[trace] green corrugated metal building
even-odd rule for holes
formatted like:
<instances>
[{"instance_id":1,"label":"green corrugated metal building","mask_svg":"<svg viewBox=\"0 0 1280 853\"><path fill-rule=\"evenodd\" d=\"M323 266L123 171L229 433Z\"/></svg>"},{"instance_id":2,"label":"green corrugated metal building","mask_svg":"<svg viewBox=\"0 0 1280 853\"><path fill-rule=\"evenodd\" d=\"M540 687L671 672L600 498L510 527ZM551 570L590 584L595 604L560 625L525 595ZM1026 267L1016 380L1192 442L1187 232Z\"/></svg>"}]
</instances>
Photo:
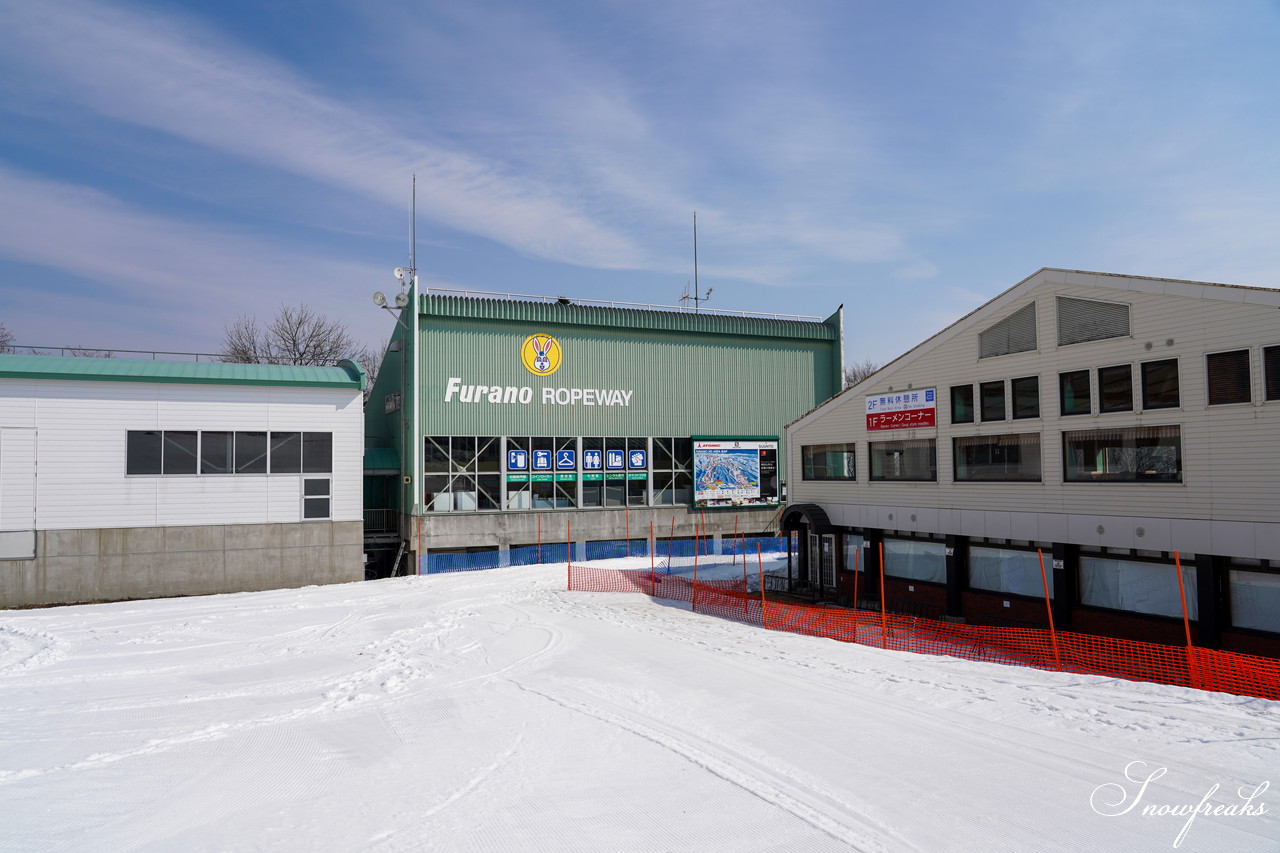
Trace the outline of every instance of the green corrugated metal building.
<instances>
[{"instance_id":1,"label":"green corrugated metal building","mask_svg":"<svg viewBox=\"0 0 1280 853\"><path fill-rule=\"evenodd\" d=\"M712 532L774 529L786 473L760 440L781 437L782 426L840 391L843 365L842 309L825 320L573 302L566 299L515 299L433 293L411 296L399 319L366 409L366 521L372 550L401 543L416 554L510 548L542 541L562 541L571 521L574 542L647 537L651 520L663 535L692 535L695 506L694 437L757 440L750 447L763 447L758 477L764 497L751 498L751 471L739 482L710 484L697 508ZM731 459L749 451L724 449Z\"/></svg>"}]
</instances>

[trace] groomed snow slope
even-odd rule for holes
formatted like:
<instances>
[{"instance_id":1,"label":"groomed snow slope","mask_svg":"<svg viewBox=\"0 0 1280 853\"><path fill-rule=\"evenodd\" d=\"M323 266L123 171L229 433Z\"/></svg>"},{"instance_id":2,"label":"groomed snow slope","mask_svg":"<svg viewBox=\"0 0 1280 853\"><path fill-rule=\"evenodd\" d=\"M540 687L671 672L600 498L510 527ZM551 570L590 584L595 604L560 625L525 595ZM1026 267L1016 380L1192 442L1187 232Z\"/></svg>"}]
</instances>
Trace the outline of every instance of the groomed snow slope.
<instances>
[{"instance_id":1,"label":"groomed snow slope","mask_svg":"<svg viewBox=\"0 0 1280 853\"><path fill-rule=\"evenodd\" d=\"M1242 806L1237 790L1275 781L1252 800L1253 815L1197 816L1178 849L1236 853L1280 850L1280 702L898 653L740 626L640 596L566 592L563 564L258 593L0 613L0 846L1 850L540 851L1125 851L1170 851L1187 817L1141 815L1145 806L1194 806L1217 784L1209 804ZM1123 774L1157 776L1133 810L1115 816L1139 791Z\"/></svg>"}]
</instances>

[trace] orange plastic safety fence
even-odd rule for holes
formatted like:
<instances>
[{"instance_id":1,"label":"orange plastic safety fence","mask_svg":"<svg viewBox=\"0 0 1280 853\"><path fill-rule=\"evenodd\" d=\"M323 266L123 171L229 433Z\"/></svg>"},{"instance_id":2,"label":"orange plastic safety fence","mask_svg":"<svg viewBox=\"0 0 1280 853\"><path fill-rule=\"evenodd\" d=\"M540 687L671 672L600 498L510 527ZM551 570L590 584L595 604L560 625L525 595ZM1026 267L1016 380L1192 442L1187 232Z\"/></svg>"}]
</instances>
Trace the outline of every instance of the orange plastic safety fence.
<instances>
[{"instance_id":1,"label":"orange plastic safety fence","mask_svg":"<svg viewBox=\"0 0 1280 853\"><path fill-rule=\"evenodd\" d=\"M696 612L777 630L896 650L1051 670L1177 685L1270 699L1280 699L1280 660L1196 647L1189 648L1058 631L1056 647L1048 630L978 626L882 613L775 601L762 602L758 592L750 592L742 580L693 581L686 577L640 570L613 570L569 565L569 589L582 591L639 593L659 598L690 602Z\"/></svg>"}]
</instances>

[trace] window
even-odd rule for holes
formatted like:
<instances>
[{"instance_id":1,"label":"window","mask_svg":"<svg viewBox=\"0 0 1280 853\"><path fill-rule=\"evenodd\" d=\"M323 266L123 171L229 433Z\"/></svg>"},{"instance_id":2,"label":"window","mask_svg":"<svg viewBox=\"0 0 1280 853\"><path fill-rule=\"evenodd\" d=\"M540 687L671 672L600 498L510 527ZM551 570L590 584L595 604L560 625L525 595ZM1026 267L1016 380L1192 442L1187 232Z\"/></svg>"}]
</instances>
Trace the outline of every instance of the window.
<instances>
[{"instance_id":1,"label":"window","mask_svg":"<svg viewBox=\"0 0 1280 853\"><path fill-rule=\"evenodd\" d=\"M604 441L601 437L583 437L581 441L583 470L581 488L582 492L581 506L585 508L604 507L604 475L602 471L603 463ZM508 509L517 508L508 501Z\"/></svg>"},{"instance_id":2,"label":"window","mask_svg":"<svg viewBox=\"0 0 1280 853\"><path fill-rule=\"evenodd\" d=\"M501 478L501 440L491 436L424 437L422 490L425 511L485 511L499 509ZM302 465L304 473L319 473L332 469L332 440L330 435L324 434L326 440L313 440L313 434L307 432L303 437Z\"/></svg>"},{"instance_id":3,"label":"window","mask_svg":"<svg viewBox=\"0 0 1280 853\"><path fill-rule=\"evenodd\" d=\"M954 476L956 481L1026 481L1037 482L1041 480L1041 456L1040 437L1038 433L993 436L959 437L953 439Z\"/></svg>"},{"instance_id":4,"label":"window","mask_svg":"<svg viewBox=\"0 0 1280 853\"><path fill-rule=\"evenodd\" d=\"M196 474L198 470L198 433L194 431L167 431L163 433L164 441L162 473L168 475L179 475Z\"/></svg>"},{"instance_id":5,"label":"window","mask_svg":"<svg viewBox=\"0 0 1280 853\"><path fill-rule=\"evenodd\" d=\"M229 474L233 472L234 450L234 432L201 432L201 474Z\"/></svg>"},{"instance_id":6,"label":"window","mask_svg":"<svg viewBox=\"0 0 1280 853\"><path fill-rule=\"evenodd\" d=\"M974 394L972 385L951 387L951 424L974 423Z\"/></svg>"},{"instance_id":7,"label":"window","mask_svg":"<svg viewBox=\"0 0 1280 853\"><path fill-rule=\"evenodd\" d=\"M1280 573L1236 570L1232 569L1229 574L1230 582L1230 601L1231 623L1235 627L1280 633Z\"/></svg>"},{"instance_id":8,"label":"window","mask_svg":"<svg viewBox=\"0 0 1280 853\"><path fill-rule=\"evenodd\" d=\"M802 446L802 478L806 480L856 480L855 443L840 443Z\"/></svg>"},{"instance_id":9,"label":"window","mask_svg":"<svg viewBox=\"0 0 1280 853\"><path fill-rule=\"evenodd\" d=\"M979 358L985 358L1020 352L1036 350L1037 344L1035 302L1027 305L979 334Z\"/></svg>"},{"instance_id":10,"label":"window","mask_svg":"<svg viewBox=\"0 0 1280 853\"><path fill-rule=\"evenodd\" d=\"M267 432L235 432L235 469L237 474L267 474Z\"/></svg>"},{"instance_id":11,"label":"window","mask_svg":"<svg viewBox=\"0 0 1280 853\"><path fill-rule=\"evenodd\" d=\"M1067 482L1131 482L1136 481L1181 482L1181 456L1180 429L1177 425L1118 429L1063 432L1065 466L1064 477Z\"/></svg>"},{"instance_id":12,"label":"window","mask_svg":"<svg viewBox=\"0 0 1280 853\"><path fill-rule=\"evenodd\" d=\"M1152 409L1176 407L1180 406L1177 359L1169 359L1141 364L1142 381L1143 409Z\"/></svg>"},{"instance_id":13,"label":"window","mask_svg":"<svg viewBox=\"0 0 1280 853\"><path fill-rule=\"evenodd\" d=\"M879 442L869 443L870 479L874 481L937 481L935 439L922 439Z\"/></svg>"},{"instance_id":14,"label":"window","mask_svg":"<svg viewBox=\"0 0 1280 853\"><path fill-rule=\"evenodd\" d=\"M1226 352L1206 354L1206 374L1209 406L1236 403L1249 403L1251 399L1250 353L1248 349Z\"/></svg>"},{"instance_id":15,"label":"window","mask_svg":"<svg viewBox=\"0 0 1280 853\"><path fill-rule=\"evenodd\" d=\"M1091 413L1090 383L1088 369L1059 373L1061 412L1063 416L1086 414Z\"/></svg>"},{"instance_id":16,"label":"window","mask_svg":"<svg viewBox=\"0 0 1280 853\"><path fill-rule=\"evenodd\" d=\"M162 433L158 431L127 431L126 473L130 475L157 475L161 473L162 444Z\"/></svg>"},{"instance_id":17,"label":"window","mask_svg":"<svg viewBox=\"0 0 1280 853\"><path fill-rule=\"evenodd\" d=\"M936 583L946 583L946 567L945 544L941 542L935 542L886 538L883 544L884 552L884 573L889 576Z\"/></svg>"},{"instance_id":18,"label":"window","mask_svg":"<svg viewBox=\"0 0 1280 853\"><path fill-rule=\"evenodd\" d=\"M328 519L331 515L331 487L329 478L304 478L303 483L303 519Z\"/></svg>"},{"instance_id":19,"label":"window","mask_svg":"<svg viewBox=\"0 0 1280 853\"><path fill-rule=\"evenodd\" d=\"M1130 332L1129 304L1066 297L1057 297L1058 323L1058 345L1062 346L1112 338L1129 336Z\"/></svg>"},{"instance_id":20,"label":"window","mask_svg":"<svg viewBox=\"0 0 1280 853\"><path fill-rule=\"evenodd\" d=\"M291 432L166 430L162 431L127 431L126 473L132 475L199 475L321 473L332 473L332 434Z\"/></svg>"},{"instance_id":21,"label":"window","mask_svg":"<svg viewBox=\"0 0 1280 853\"><path fill-rule=\"evenodd\" d=\"M981 409L983 421L998 421L1006 419L1005 396L1005 389L1004 380L981 383L980 388Z\"/></svg>"},{"instance_id":22,"label":"window","mask_svg":"<svg viewBox=\"0 0 1280 853\"><path fill-rule=\"evenodd\" d=\"M653 505L692 505L692 443L690 438L671 438L654 438L652 442Z\"/></svg>"},{"instance_id":23,"label":"window","mask_svg":"<svg viewBox=\"0 0 1280 853\"><path fill-rule=\"evenodd\" d=\"M1132 370L1130 365L1120 365L1098 369L1099 403L1099 412L1112 412L1133 411Z\"/></svg>"},{"instance_id":24,"label":"window","mask_svg":"<svg viewBox=\"0 0 1280 853\"><path fill-rule=\"evenodd\" d=\"M1034 376L1012 379L1011 384L1011 389L1013 401L1013 418L1018 419L1039 417L1039 377Z\"/></svg>"},{"instance_id":25,"label":"window","mask_svg":"<svg viewBox=\"0 0 1280 853\"><path fill-rule=\"evenodd\" d=\"M1050 559L1045 560L1043 576L1040 553L1031 551L972 546L969 550L969 585L973 588L1011 594L1043 598L1045 585L1047 580L1050 598L1053 598L1053 578Z\"/></svg>"},{"instance_id":26,"label":"window","mask_svg":"<svg viewBox=\"0 0 1280 853\"><path fill-rule=\"evenodd\" d=\"M1280 345L1263 348L1263 358L1265 394L1265 399L1269 401L1280 400Z\"/></svg>"},{"instance_id":27,"label":"window","mask_svg":"<svg viewBox=\"0 0 1280 853\"><path fill-rule=\"evenodd\" d=\"M302 473L302 452L303 442L301 432L271 432L270 437L270 472L275 473Z\"/></svg>"},{"instance_id":28,"label":"window","mask_svg":"<svg viewBox=\"0 0 1280 853\"><path fill-rule=\"evenodd\" d=\"M1181 618L1183 597L1178 588L1176 567L1170 564L1131 561L1108 558L1080 556L1081 603L1085 605ZM1182 575L1188 615L1191 620L1198 619L1197 580L1196 571L1188 571L1184 565Z\"/></svg>"}]
</instances>

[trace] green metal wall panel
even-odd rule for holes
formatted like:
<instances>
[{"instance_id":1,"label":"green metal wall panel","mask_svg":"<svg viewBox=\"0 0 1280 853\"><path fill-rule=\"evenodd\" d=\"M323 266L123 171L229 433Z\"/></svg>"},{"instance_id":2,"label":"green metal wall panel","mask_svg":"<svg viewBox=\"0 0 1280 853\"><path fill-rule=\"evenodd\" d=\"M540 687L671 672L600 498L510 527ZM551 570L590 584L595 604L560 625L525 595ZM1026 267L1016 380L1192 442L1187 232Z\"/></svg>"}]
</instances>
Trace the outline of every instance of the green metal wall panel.
<instances>
[{"instance_id":1,"label":"green metal wall panel","mask_svg":"<svg viewBox=\"0 0 1280 853\"><path fill-rule=\"evenodd\" d=\"M572 323L536 322L517 318L467 317L424 313L419 317L420 429L423 435L601 435L605 436L782 435L784 426L839 390L841 340L838 328L829 323L757 324L762 335L743 335L741 318L698 318L699 329L679 329L644 319L630 327L615 320L658 313L612 310L609 324L587 326L579 316ZM520 347L534 333L555 336L562 349L561 366L550 376L536 376L521 364ZM544 389L581 389L625 393L626 405L544 402ZM461 392L448 393L453 378L462 386L485 386L487 395L481 401L461 402ZM496 386L504 398L508 389L529 389L530 403L491 402L488 396ZM792 336L775 334L785 325L803 333Z\"/></svg>"}]
</instances>

